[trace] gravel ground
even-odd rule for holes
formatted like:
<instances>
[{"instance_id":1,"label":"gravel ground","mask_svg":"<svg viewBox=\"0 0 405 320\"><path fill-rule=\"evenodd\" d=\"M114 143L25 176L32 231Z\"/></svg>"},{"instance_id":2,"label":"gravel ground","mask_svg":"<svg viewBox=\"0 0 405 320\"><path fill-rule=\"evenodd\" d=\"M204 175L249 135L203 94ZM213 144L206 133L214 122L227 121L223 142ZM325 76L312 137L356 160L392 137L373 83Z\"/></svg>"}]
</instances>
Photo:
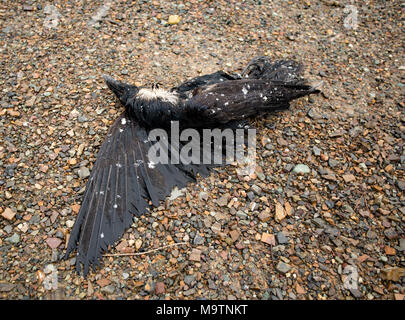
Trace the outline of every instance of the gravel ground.
<instances>
[{"instance_id":1,"label":"gravel ground","mask_svg":"<svg viewBox=\"0 0 405 320\"><path fill-rule=\"evenodd\" d=\"M0 5L0 84L2 92L0 106L0 297L7 299L311 299L404 299L405 268L404 251L405 177L404 42L403 25L405 4L398 1L356 1L354 8L358 13L357 29L350 28L350 9L336 1L189 1L185 2L133 1L59 1L50 6L44 1L2 1ZM117 256L104 257L103 266L85 279L74 272L75 257L62 261L67 238L81 203L82 193L98 149L110 125L122 110L100 76L105 73L125 81L143 85L155 82L171 87L189 78L219 70L239 72L253 56L268 55L273 59L294 58L306 64L306 77L313 81L324 81L323 94L295 101L288 111L276 113L255 122L258 129L257 173L249 179L239 177L233 167L218 171L190 186L175 200L167 201L147 215L138 218L111 253ZM137 253L168 245L172 246L143 255L122 256L123 253Z\"/></svg>"}]
</instances>

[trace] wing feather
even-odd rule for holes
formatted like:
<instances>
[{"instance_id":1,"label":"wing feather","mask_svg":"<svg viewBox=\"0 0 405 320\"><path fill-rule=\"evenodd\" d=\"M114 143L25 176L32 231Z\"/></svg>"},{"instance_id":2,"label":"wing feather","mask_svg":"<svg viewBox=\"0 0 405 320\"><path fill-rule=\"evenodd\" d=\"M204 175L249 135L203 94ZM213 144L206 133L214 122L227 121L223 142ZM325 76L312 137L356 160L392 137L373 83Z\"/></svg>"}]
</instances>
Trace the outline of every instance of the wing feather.
<instances>
[{"instance_id":1,"label":"wing feather","mask_svg":"<svg viewBox=\"0 0 405 320\"><path fill-rule=\"evenodd\" d=\"M207 174L210 169L205 165L197 165L149 164L147 153L152 144L148 139L148 130L136 122L126 110L115 122L110 129L106 139L101 147L87 184L82 204L70 236L65 258L77 247L76 268L79 272L83 269L84 276L88 274L90 266L99 266L102 253L111 245L121 238L125 230L132 224L133 216L138 216L146 213L151 206L156 206L169 195L174 187L182 188L190 181L195 180L198 173Z\"/></svg>"}]
</instances>

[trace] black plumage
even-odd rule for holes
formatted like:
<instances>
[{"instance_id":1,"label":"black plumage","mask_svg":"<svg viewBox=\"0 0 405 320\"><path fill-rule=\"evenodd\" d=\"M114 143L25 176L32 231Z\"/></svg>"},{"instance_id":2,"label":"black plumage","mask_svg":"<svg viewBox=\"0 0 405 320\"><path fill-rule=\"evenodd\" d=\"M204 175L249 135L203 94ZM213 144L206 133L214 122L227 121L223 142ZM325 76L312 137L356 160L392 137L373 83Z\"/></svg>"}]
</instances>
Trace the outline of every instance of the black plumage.
<instances>
[{"instance_id":1,"label":"black plumage","mask_svg":"<svg viewBox=\"0 0 405 320\"><path fill-rule=\"evenodd\" d=\"M300 76L302 66L294 61L278 61L272 64L265 56L251 60L241 76L227 74L221 71L195 78L167 91L156 87L149 89L126 84L105 76L106 83L124 106L125 110L112 125L100 150L88 181L82 204L70 237L65 257L77 248L77 258L76 265L78 272L84 265L84 275L88 273L90 265L99 265L102 252L117 241L132 223L133 216L144 215L151 206L156 206L169 195L174 187L183 188L188 182L195 181L198 174L206 176L214 165L208 164L185 164L180 161L178 164L168 164L152 163L148 157L148 151L153 144L148 138L150 131L156 128L163 128L170 130L171 121L178 121L181 128L193 128L200 130L207 128L234 128L251 117L288 107L291 100L319 91L306 83ZM168 143L170 152L176 151L182 146L174 144L169 139Z\"/></svg>"}]
</instances>

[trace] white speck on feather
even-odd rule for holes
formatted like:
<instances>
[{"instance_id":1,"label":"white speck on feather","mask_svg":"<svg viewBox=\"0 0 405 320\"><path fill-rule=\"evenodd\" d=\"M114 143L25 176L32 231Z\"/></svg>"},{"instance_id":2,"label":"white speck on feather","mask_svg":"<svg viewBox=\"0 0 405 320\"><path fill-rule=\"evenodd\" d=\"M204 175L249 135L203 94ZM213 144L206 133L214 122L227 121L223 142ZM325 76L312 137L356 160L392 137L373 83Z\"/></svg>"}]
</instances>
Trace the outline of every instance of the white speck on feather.
<instances>
[{"instance_id":1,"label":"white speck on feather","mask_svg":"<svg viewBox=\"0 0 405 320\"><path fill-rule=\"evenodd\" d=\"M120 133L123 132L123 129L120 128L119 131Z\"/></svg>"},{"instance_id":2,"label":"white speck on feather","mask_svg":"<svg viewBox=\"0 0 405 320\"><path fill-rule=\"evenodd\" d=\"M263 98L264 101L267 101L268 99L265 95Z\"/></svg>"},{"instance_id":3,"label":"white speck on feather","mask_svg":"<svg viewBox=\"0 0 405 320\"><path fill-rule=\"evenodd\" d=\"M119 205L115 204L114 203L113 208L117 208L118 206Z\"/></svg>"},{"instance_id":4,"label":"white speck on feather","mask_svg":"<svg viewBox=\"0 0 405 320\"><path fill-rule=\"evenodd\" d=\"M133 164L137 167L144 162L142 161L144 160L135 160L137 161Z\"/></svg>"},{"instance_id":5,"label":"white speck on feather","mask_svg":"<svg viewBox=\"0 0 405 320\"><path fill-rule=\"evenodd\" d=\"M127 121L126 122L126 118L122 118L121 120L121 124L124 125L125 125Z\"/></svg>"},{"instance_id":6,"label":"white speck on feather","mask_svg":"<svg viewBox=\"0 0 405 320\"><path fill-rule=\"evenodd\" d=\"M149 162L148 164L148 168L154 169L156 164L153 162Z\"/></svg>"},{"instance_id":7,"label":"white speck on feather","mask_svg":"<svg viewBox=\"0 0 405 320\"><path fill-rule=\"evenodd\" d=\"M242 89L242 92L245 96L248 92L248 91L244 86Z\"/></svg>"},{"instance_id":8,"label":"white speck on feather","mask_svg":"<svg viewBox=\"0 0 405 320\"><path fill-rule=\"evenodd\" d=\"M116 167L121 168L123 166L119 163L116 163Z\"/></svg>"},{"instance_id":9,"label":"white speck on feather","mask_svg":"<svg viewBox=\"0 0 405 320\"><path fill-rule=\"evenodd\" d=\"M101 237L103 240L104 236L104 233L101 233L100 235L100 239Z\"/></svg>"},{"instance_id":10,"label":"white speck on feather","mask_svg":"<svg viewBox=\"0 0 405 320\"><path fill-rule=\"evenodd\" d=\"M117 193L116 198L120 198L122 197L118 194Z\"/></svg>"},{"instance_id":11,"label":"white speck on feather","mask_svg":"<svg viewBox=\"0 0 405 320\"><path fill-rule=\"evenodd\" d=\"M229 104L229 102L225 102L224 106L230 105Z\"/></svg>"},{"instance_id":12,"label":"white speck on feather","mask_svg":"<svg viewBox=\"0 0 405 320\"><path fill-rule=\"evenodd\" d=\"M103 190L99 192L100 195L104 195L104 191Z\"/></svg>"}]
</instances>

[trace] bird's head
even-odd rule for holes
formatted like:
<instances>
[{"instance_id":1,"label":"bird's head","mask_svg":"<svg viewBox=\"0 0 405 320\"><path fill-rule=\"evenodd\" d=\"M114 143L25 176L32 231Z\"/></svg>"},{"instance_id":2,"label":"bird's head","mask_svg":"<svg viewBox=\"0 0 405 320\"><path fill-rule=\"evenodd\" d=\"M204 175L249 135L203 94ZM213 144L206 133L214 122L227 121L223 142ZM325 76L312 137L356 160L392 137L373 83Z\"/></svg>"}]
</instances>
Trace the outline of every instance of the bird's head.
<instances>
[{"instance_id":1,"label":"bird's head","mask_svg":"<svg viewBox=\"0 0 405 320\"><path fill-rule=\"evenodd\" d=\"M141 102L150 102L154 101L157 102L168 103L176 105L179 99L177 91L169 91L161 88L159 83L155 83L148 87L138 87L134 85L127 84L116 80L109 76L103 75L108 87L113 91L123 105L132 104L136 101Z\"/></svg>"},{"instance_id":2,"label":"bird's head","mask_svg":"<svg viewBox=\"0 0 405 320\"><path fill-rule=\"evenodd\" d=\"M106 83L109 88L117 97L124 106L125 106L127 102L130 97L136 96L139 91L139 89L137 86L124 83L114 79L111 77L107 75L103 75L103 77Z\"/></svg>"}]
</instances>

